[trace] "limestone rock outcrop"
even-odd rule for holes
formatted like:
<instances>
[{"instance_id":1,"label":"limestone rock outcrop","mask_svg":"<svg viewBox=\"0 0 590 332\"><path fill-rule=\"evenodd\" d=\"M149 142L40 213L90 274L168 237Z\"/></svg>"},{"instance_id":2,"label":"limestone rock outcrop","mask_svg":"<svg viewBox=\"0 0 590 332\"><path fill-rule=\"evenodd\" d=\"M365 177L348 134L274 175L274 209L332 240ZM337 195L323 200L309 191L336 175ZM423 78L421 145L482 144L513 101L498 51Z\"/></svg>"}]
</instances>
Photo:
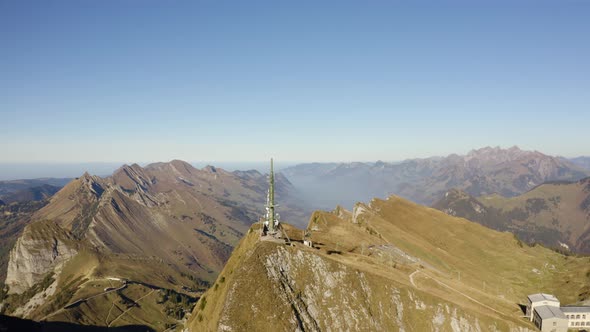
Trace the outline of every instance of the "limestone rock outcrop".
<instances>
[{"instance_id":1,"label":"limestone rock outcrop","mask_svg":"<svg viewBox=\"0 0 590 332\"><path fill-rule=\"evenodd\" d=\"M7 275L5 283L9 286L9 293L22 293L44 278L44 276L51 272L56 272L60 270L64 263L77 254L77 249L70 236L65 232L55 225L39 223L29 225L18 240L10 253L10 258L7 271Z\"/></svg>"}]
</instances>

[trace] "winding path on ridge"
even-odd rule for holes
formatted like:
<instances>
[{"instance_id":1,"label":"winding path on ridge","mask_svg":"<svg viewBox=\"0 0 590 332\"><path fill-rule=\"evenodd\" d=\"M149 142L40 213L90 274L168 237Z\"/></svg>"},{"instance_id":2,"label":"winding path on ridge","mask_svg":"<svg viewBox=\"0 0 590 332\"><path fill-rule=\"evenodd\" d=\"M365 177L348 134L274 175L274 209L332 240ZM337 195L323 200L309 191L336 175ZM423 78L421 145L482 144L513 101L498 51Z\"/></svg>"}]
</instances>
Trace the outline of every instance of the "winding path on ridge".
<instances>
[{"instance_id":1,"label":"winding path on ridge","mask_svg":"<svg viewBox=\"0 0 590 332\"><path fill-rule=\"evenodd\" d=\"M123 289L127 287L127 281L123 280L123 285L117 288L107 290L97 294L84 298L75 301L71 303L67 304L63 307L49 314L41 319L42 322L62 311L65 310L72 308L95 297L97 297L111 292L115 292ZM85 282L78 286L78 288L87 283L94 281L96 281L96 279L92 280L89 280Z\"/></svg>"},{"instance_id":2,"label":"winding path on ridge","mask_svg":"<svg viewBox=\"0 0 590 332\"><path fill-rule=\"evenodd\" d=\"M113 319L107 326L107 327L111 327L114 322L116 321L132 309L136 307L134 306L132 306L127 309L128 310L123 311L120 315ZM156 291L156 289L152 289L152 290L137 300L134 301L134 304L138 304L141 300L150 295L154 292Z\"/></svg>"},{"instance_id":3,"label":"winding path on ridge","mask_svg":"<svg viewBox=\"0 0 590 332\"><path fill-rule=\"evenodd\" d=\"M478 304L498 314L506 317L510 317L510 316L491 307L483 303L464 293L454 288L426 273L419 270L417 270L412 273L409 276L410 283L417 289L419 289L414 280L414 276L418 273L422 273L423 274L440 285L466 298L473 302Z\"/></svg>"}]
</instances>

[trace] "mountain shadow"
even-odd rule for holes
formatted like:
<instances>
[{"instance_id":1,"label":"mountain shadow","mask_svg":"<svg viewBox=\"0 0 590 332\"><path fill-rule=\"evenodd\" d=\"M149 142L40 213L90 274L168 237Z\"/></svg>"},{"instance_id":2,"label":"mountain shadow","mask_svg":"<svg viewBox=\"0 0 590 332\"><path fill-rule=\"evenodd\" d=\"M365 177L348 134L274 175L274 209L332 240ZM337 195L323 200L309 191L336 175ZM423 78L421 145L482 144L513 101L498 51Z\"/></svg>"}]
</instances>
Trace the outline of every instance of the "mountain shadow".
<instances>
[{"instance_id":1,"label":"mountain shadow","mask_svg":"<svg viewBox=\"0 0 590 332\"><path fill-rule=\"evenodd\" d=\"M22 331L33 332L60 332L64 331L73 332L149 332L155 332L155 330L149 327L140 325L132 325L116 327L93 326L81 325L65 322L38 322L4 315L0 315L0 332L18 332Z\"/></svg>"}]
</instances>

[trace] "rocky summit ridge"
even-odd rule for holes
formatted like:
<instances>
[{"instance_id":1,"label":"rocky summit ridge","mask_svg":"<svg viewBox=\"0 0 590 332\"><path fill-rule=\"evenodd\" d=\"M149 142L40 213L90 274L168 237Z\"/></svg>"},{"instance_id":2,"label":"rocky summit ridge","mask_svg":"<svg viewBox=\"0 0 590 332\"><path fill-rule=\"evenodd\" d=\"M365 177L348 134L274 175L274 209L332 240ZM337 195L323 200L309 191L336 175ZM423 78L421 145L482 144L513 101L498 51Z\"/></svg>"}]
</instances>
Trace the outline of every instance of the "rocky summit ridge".
<instances>
[{"instance_id":1,"label":"rocky summit ridge","mask_svg":"<svg viewBox=\"0 0 590 332\"><path fill-rule=\"evenodd\" d=\"M306 230L311 246L304 244L304 230L284 226L291 242L266 241L260 237L258 224L253 226L235 250L213 286L199 300L188 322L189 331L348 331L535 331L535 327L524 318L519 306L526 300L526 295L541 289L558 295L564 303L576 303L590 297L590 258L569 258L548 249L523 245L511 234L494 231L477 224L393 196L385 200L376 199L367 204L358 203L351 212L339 207L331 212L317 212L313 214Z\"/></svg>"}]
</instances>

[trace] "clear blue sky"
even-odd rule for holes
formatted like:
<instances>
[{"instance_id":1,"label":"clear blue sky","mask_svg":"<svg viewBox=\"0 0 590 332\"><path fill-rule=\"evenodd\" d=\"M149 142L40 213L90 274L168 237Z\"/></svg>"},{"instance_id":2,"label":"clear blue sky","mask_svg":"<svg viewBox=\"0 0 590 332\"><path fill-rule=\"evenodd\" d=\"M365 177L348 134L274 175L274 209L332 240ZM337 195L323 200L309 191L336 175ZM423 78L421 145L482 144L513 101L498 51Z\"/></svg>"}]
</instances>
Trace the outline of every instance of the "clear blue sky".
<instances>
[{"instance_id":1,"label":"clear blue sky","mask_svg":"<svg viewBox=\"0 0 590 332\"><path fill-rule=\"evenodd\" d=\"M0 162L135 162L164 161L176 158L192 161L258 161L273 156L279 160L308 161L394 160L462 152L488 145L513 146L564 156L590 155L590 1L290 1L1 1L0 6Z\"/></svg>"}]
</instances>

